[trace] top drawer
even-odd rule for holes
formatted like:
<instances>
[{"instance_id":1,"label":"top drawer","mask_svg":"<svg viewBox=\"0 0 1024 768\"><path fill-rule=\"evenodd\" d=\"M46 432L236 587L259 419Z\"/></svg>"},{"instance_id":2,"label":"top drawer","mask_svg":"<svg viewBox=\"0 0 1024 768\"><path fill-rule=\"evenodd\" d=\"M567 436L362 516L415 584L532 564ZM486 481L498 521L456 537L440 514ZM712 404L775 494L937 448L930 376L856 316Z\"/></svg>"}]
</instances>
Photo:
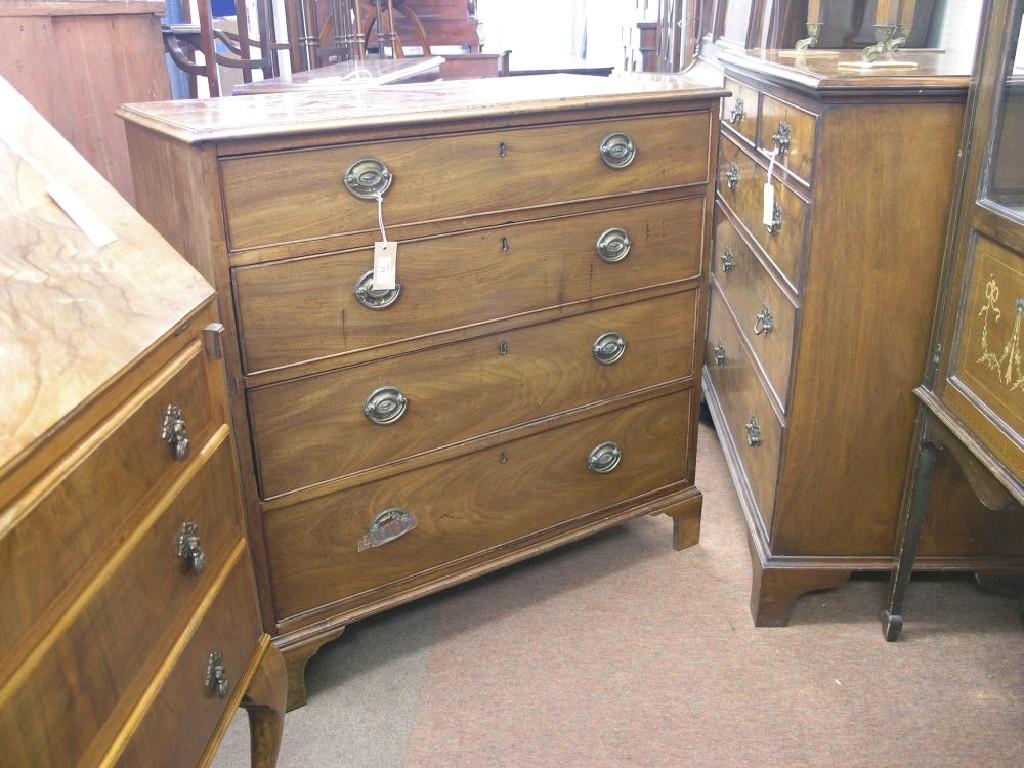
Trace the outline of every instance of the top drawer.
<instances>
[{"instance_id":1,"label":"top drawer","mask_svg":"<svg viewBox=\"0 0 1024 768\"><path fill-rule=\"evenodd\" d=\"M751 143L756 141L759 101L759 92L755 89L733 80L725 78L725 87L733 94L723 99L722 104L721 122L737 132Z\"/></svg>"},{"instance_id":2,"label":"top drawer","mask_svg":"<svg viewBox=\"0 0 1024 768\"><path fill-rule=\"evenodd\" d=\"M363 159L383 164L361 166L367 181L383 166L388 172L383 211L387 227L474 215L705 182L709 172L710 113L701 113L610 120L338 146L229 158L221 161L229 248L236 250L364 232L377 232L377 206L371 192L366 200L358 197L345 186L351 170ZM610 157L602 154L601 146L611 147Z\"/></svg>"},{"instance_id":3,"label":"top drawer","mask_svg":"<svg viewBox=\"0 0 1024 768\"><path fill-rule=\"evenodd\" d=\"M814 115L786 102L764 95L762 99L760 137L757 145L767 152L778 151L777 163L803 181L810 183L812 175L816 128L816 119Z\"/></svg>"}]
</instances>

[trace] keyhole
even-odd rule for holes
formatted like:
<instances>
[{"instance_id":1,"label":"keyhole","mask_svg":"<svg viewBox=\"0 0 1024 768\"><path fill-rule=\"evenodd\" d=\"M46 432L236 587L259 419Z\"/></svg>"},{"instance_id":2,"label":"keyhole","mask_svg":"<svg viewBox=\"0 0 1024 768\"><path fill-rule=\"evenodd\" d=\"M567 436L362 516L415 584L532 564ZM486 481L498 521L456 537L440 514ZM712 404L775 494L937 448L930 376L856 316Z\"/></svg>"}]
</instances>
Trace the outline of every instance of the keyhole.
<instances>
[{"instance_id":1,"label":"keyhole","mask_svg":"<svg viewBox=\"0 0 1024 768\"><path fill-rule=\"evenodd\" d=\"M507 153L507 146L505 142L499 142L499 158L505 158Z\"/></svg>"},{"instance_id":2,"label":"keyhole","mask_svg":"<svg viewBox=\"0 0 1024 768\"><path fill-rule=\"evenodd\" d=\"M506 452L501 452L499 459L500 464L504 464L503 465L508 463L508 456Z\"/></svg>"},{"instance_id":3,"label":"keyhole","mask_svg":"<svg viewBox=\"0 0 1024 768\"><path fill-rule=\"evenodd\" d=\"M507 237L502 237L501 242L501 248L504 253L508 253L510 250L510 246L509 241Z\"/></svg>"},{"instance_id":4,"label":"keyhole","mask_svg":"<svg viewBox=\"0 0 1024 768\"><path fill-rule=\"evenodd\" d=\"M503 356L508 354L508 345L507 341L502 341L499 345L499 354Z\"/></svg>"}]
</instances>

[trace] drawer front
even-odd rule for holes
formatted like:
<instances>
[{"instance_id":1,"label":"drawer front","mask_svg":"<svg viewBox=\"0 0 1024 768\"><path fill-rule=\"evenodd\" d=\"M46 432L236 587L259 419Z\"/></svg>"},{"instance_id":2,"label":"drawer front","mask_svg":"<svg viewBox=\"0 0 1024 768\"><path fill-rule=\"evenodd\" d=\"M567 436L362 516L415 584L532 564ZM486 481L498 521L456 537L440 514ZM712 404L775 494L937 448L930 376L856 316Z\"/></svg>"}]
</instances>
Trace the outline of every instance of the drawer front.
<instances>
[{"instance_id":1,"label":"drawer front","mask_svg":"<svg viewBox=\"0 0 1024 768\"><path fill-rule=\"evenodd\" d=\"M714 274L718 285L740 323L742 330L767 377L781 407L785 408L788 392L796 319L796 309L754 253L741 238L729 217L719 205L716 211Z\"/></svg>"},{"instance_id":2,"label":"drawer front","mask_svg":"<svg viewBox=\"0 0 1024 768\"><path fill-rule=\"evenodd\" d=\"M424 571L487 550L683 480L687 459L690 406L690 390L660 397L631 407L502 444L483 451L347 490L341 493L265 513L265 529L278 618L287 617L417 575L430 578ZM400 537L377 546L359 547L379 540L368 533L376 517L395 507L415 517L416 526ZM588 469L588 457L596 447L611 440L621 449L621 462L602 475Z\"/></svg>"},{"instance_id":3,"label":"drawer front","mask_svg":"<svg viewBox=\"0 0 1024 768\"><path fill-rule=\"evenodd\" d=\"M721 123L739 134L752 144L756 141L760 95L757 89L745 85L729 78L725 78L725 88L733 94L722 101Z\"/></svg>"},{"instance_id":4,"label":"drawer front","mask_svg":"<svg viewBox=\"0 0 1024 768\"><path fill-rule=\"evenodd\" d=\"M467 216L704 182L708 179L710 115L706 112L658 117L619 119L331 147L225 159L221 163L228 234L232 250L318 239L349 233L377 233L377 201L355 197L344 184L349 170L362 160L378 161L389 170L391 183L384 193L383 213L387 226L462 218ZM612 135L629 137L636 156L625 168L609 168L599 148Z\"/></svg>"},{"instance_id":5,"label":"drawer front","mask_svg":"<svg viewBox=\"0 0 1024 768\"><path fill-rule=\"evenodd\" d=\"M237 269L233 271L247 371L254 372L445 331L534 310L693 277L700 273L704 199L696 198L490 229L400 244L396 274L400 288L395 301L382 308L367 308L356 295L355 287L374 265L371 249ZM622 229L631 244L621 261L605 261L596 247L604 232ZM612 232L603 242L620 242Z\"/></svg>"},{"instance_id":6,"label":"drawer front","mask_svg":"<svg viewBox=\"0 0 1024 768\"><path fill-rule=\"evenodd\" d=\"M125 768L184 768L197 765L222 716L240 678L249 665L262 633L254 580L247 550L240 545L230 570L196 630L186 644L167 677L159 683L159 688L116 764ZM212 652L218 652L226 681L221 692L207 683Z\"/></svg>"},{"instance_id":7,"label":"drawer front","mask_svg":"<svg viewBox=\"0 0 1024 768\"><path fill-rule=\"evenodd\" d=\"M951 373L966 396L950 398L947 386L943 395L954 412L985 439L1002 462L1019 474L1024 473L1024 462L1020 447L1024 440L1024 326L1024 256L980 234L976 234L967 286L967 293Z\"/></svg>"},{"instance_id":8,"label":"drawer front","mask_svg":"<svg viewBox=\"0 0 1024 768\"><path fill-rule=\"evenodd\" d=\"M752 492L766 530L771 531L782 435L782 427L756 374L751 358L741 342L739 334L725 304L717 290L713 290L706 353L706 363L714 389L723 412L748 484Z\"/></svg>"},{"instance_id":9,"label":"drawer front","mask_svg":"<svg viewBox=\"0 0 1024 768\"><path fill-rule=\"evenodd\" d=\"M77 765L84 755L102 754L128 713L128 709L159 666L174 640L174 626L183 626L214 582L217 574L242 538L240 511L236 500L235 471L226 428L198 461L206 464L176 495L160 505L115 556L115 560L83 601L67 611L57 632L46 639L43 652L19 668L14 679L0 691L0 733L14 734L30 722L19 738L5 740L8 758L11 750L24 750L23 759L12 758L16 765L61 766ZM196 558L179 559L176 554L185 522L196 524L197 546L205 557L205 568L195 570Z\"/></svg>"},{"instance_id":10,"label":"drawer front","mask_svg":"<svg viewBox=\"0 0 1024 768\"><path fill-rule=\"evenodd\" d=\"M696 291L689 291L378 361L374 363L251 390L249 394L251 420L265 498L591 403L692 375ZM376 423L366 414L369 406ZM594 352L600 338L602 350Z\"/></svg>"},{"instance_id":11,"label":"drawer front","mask_svg":"<svg viewBox=\"0 0 1024 768\"><path fill-rule=\"evenodd\" d=\"M762 99L759 147L768 152L779 150L776 162L804 181L810 183L812 176L816 130L816 119L814 115L786 102L764 95Z\"/></svg>"},{"instance_id":12,"label":"drawer front","mask_svg":"<svg viewBox=\"0 0 1024 768\"><path fill-rule=\"evenodd\" d=\"M767 172L734 143L724 138L720 146L718 188L720 195L793 287L797 286L803 258L804 235L807 212L805 203L791 190L776 179L774 183L775 197L780 223L774 232L770 232L764 223L763 211L764 185L767 179Z\"/></svg>"},{"instance_id":13,"label":"drawer front","mask_svg":"<svg viewBox=\"0 0 1024 768\"><path fill-rule=\"evenodd\" d=\"M15 522L0 534L0 563L4 563L5 576L0 586L0 669L10 662L18 644L57 597L74 584L85 567L99 568L99 553L112 549L111 539L117 535L156 486L164 487L195 460L195 450L182 460L177 460L170 444L160 436L169 403L181 408L192 449L201 445L219 422L220 413L211 400L211 372L198 342L185 353L187 357L162 372L152 386L152 395L140 402L132 401L110 419L115 425L105 437L102 429L84 442L70 462L70 470L63 464L13 505Z\"/></svg>"}]
</instances>

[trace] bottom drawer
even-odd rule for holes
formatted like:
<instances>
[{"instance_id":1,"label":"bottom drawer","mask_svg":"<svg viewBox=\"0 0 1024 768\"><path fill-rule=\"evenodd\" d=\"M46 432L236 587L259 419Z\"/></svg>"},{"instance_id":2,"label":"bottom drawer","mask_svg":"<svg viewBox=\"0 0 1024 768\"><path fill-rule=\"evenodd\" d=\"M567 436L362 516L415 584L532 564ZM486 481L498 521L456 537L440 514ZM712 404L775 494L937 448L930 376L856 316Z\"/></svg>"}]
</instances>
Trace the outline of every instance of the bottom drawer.
<instances>
[{"instance_id":1,"label":"bottom drawer","mask_svg":"<svg viewBox=\"0 0 1024 768\"><path fill-rule=\"evenodd\" d=\"M231 566L213 599L204 604L206 609L200 623L180 654L133 733L129 734L127 746L117 762L118 767L185 768L197 765L208 744L240 677L247 668L261 636L261 626L252 571L247 549L241 543L235 551ZM221 690L207 684L211 655L218 652L227 682Z\"/></svg>"},{"instance_id":2,"label":"bottom drawer","mask_svg":"<svg viewBox=\"0 0 1024 768\"><path fill-rule=\"evenodd\" d=\"M264 527L278 620L355 596L520 538L683 480L687 461L691 394L689 390L658 397L623 409L504 443L495 447L306 502L266 512ZM622 457L604 473L594 472L587 463L593 449L611 440L618 446ZM371 536L371 527L383 512L398 508L405 515L392 514L392 522ZM415 522L415 527L391 541L367 547L403 530L403 520Z\"/></svg>"},{"instance_id":3,"label":"bottom drawer","mask_svg":"<svg viewBox=\"0 0 1024 768\"><path fill-rule=\"evenodd\" d=\"M782 426L757 375L749 353L744 346L722 295L713 287L705 360L718 401L723 412L748 484L751 489L765 529L771 531L782 434Z\"/></svg>"}]
</instances>

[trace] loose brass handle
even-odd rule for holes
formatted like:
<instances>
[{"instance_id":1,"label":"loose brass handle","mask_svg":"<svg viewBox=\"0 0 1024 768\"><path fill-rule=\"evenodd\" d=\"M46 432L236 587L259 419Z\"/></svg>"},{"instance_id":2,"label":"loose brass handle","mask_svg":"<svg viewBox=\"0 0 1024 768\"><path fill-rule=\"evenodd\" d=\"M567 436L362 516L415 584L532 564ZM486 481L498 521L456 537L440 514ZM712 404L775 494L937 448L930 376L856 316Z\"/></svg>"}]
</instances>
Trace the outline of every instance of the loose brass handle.
<instances>
[{"instance_id":1,"label":"loose brass handle","mask_svg":"<svg viewBox=\"0 0 1024 768\"><path fill-rule=\"evenodd\" d=\"M774 235L781 229L782 223L782 212L780 207L777 202L773 203L772 219L771 223L765 224L766 229L768 233Z\"/></svg>"},{"instance_id":2,"label":"loose brass handle","mask_svg":"<svg viewBox=\"0 0 1024 768\"><path fill-rule=\"evenodd\" d=\"M724 365L726 361L726 349L722 341L718 341L713 348L716 365L720 367Z\"/></svg>"},{"instance_id":3,"label":"loose brass handle","mask_svg":"<svg viewBox=\"0 0 1024 768\"><path fill-rule=\"evenodd\" d=\"M618 444L613 441L607 441L599 444L590 452L587 463L590 470L597 474L606 474L611 472L620 464L622 457L622 452Z\"/></svg>"},{"instance_id":4,"label":"loose brass handle","mask_svg":"<svg viewBox=\"0 0 1024 768\"><path fill-rule=\"evenodd\" d=\"M609 168L616 169L626 168L635 160L637 153L637 147L633 140L628 134L621 132L614 132L606 136L602 141L599 148L601 159Z\"/></svg>"},{"instance_id":5,"label":"loose brass handle","mask_svg":"<svg viewBox=\"0 0 1024 768\"><path fill-rule=\"evenodd\" d=\"M733 102L733 104L728 116L728 122L732 125L737 125L744 119L744 104L742 98L736 98Z\"/></svg>"},{"instance_id":6,"label":"loose brass handle","mask_svg":"<svg viewBox=\"0 0 1024 768\"><path fill-rule=\"evenodd\" d=\"M736 163L730 163L727 168L726 173L727 186L729 190L734 190L737 188L740 179L739 168Z\"/></svg>"},{"instance_id":7,"label":"loose brass handle","mask_svg":"<svg viewBox=\"0 0 1024 768\"><path fill-rule=\"evenodd\" d=\"M754 329L755 335L768 335L774 330L773 319L773 314L766 303L757 315L755 320Z\"/></svg>"},{"instance_id":8,"label":"loose brass handle","mask_svg":"<svg viewBox=\"0 0 1024 768\"><path fill-rule=\"evenodd\" d=\"M785 155L789 150L791 145L792 135L792 127L784 121L780 121L776 133L771 136L776 150L779 155Z\"/></svg>"},{"instance_id":9,"label":"loose brass handle","mask_svg":"<svg viewBox=\"0 0 1024 768\"><path fill-rule=\"evenodd\" d=\"M209 653L208 664L206 675L206 687L217 694L219 698L225 698L229 692L230 686L223 660L221 651L214 650Z\"/></svg>"},{"instance_id":10,"label":"loose brass handle","mask_svg":"<svg viewBox=\"0 0 1024 768\"><path fill-rule=\"evenodd\" d=\"M623 336L615 332L607 332L597 338L592 347L592 353L595 359L603 365L612 365L622 358L626 350L627 343Z\"/></svg>"},{"instance_id":11,"label":"loose brass handle","mask_svg":"<svg viewBox=\"0 0 1024 768\"><path fill-rule=\"evenodd\" d=\"M733 270L735 262L734 261L734 257L730 247L726 246L721 257L722 272L729 273Z\"/></svg>"},{"instance_id":12,"label":"loose brass handle","mask_svg":"<svg viewBox=\"0 0 1024 768\"><path fill-rule=\"evenodd\" d=\"M377 389L372 392L364 403L363 410L365 415L372 423L380 425L389 425L398 421L405 414L410 400L398 388L391 386L386 386Z\"/></svg>"},{"instance_id":13,"label":"loose brass handle","mask_svg":"<svg viewBox=\"0 0 1024 768\"><path fill-rule=\"evenodd\" d=\"M367 532L357 543L357 551L378 547L393 541L407 534L418 526L418 521L415 515L398 507L393 507L383 511L377 515L371 523Z\"/></svg>"},{"instance_id":14,"label":"loose brass handle","mask_svg":"<svg viewBox=\"0 0 1024 768\"><path fill-rule=\"evenodd\" d=\"M762 443L762 437L760 425L756 416L752 415L749 423L745 424L748 445L752 447L759 447Z\"/></svg>"},{"instance_id":15,"label":"loose brass handle","mask_svg":"<svg viewBox=\"0 0 1024 768\"><path fill-rule=\"evenodd\" d=\"M614 263L623 261L628 255L632 244L626 230L621 228L610 228L602 232L596 243L596 249L600 258L607 263Z\"/></svg>"},{"instance_id":16,"label":"loose brass handle","mask_svg":"<svg viewBox=\"0 0 1024 768\"><path fill-rule=\"evenodd\" d=\"M193 522L187 521L181 524L176 550L177 557L181 560L186 570L190 570L197 574L201 573L204 569L206 564L206 554L203 549L199 535L199 525Z\"/></svg>"},{"instance_id":17,"label":"loose brass handle","mask_svg":"<svg viewBox=\"0 0 1024 768\"><path fill-rule=\"evenodd\" d=\"M394 289L373 290L373 269L363 274L357 281L354 288L354 294L357 301L365 307L376 310L388 308L398 300L401 290L401 285L396 282Z\"/></svg>"},{"instance_id":18,"label":"loose brass handle","mask_svg":"<svg viewBox=\"0 0 1024 768\"><path fill-rule=\"evenodd\" d=\"M190 453L191 444L188 435L187 424L181 408L169 403L165 412L161 432L161 439L167 442L176 461L184 461Z\"/></svg>"},{"instance_id":19,"label":"loose brass handle","mask_svg":"<svg viewBox=\"0 0 1024 768\"><path fill-rule=\"evenodd\" d=\"M344 177L344 185L351 194L358 199L369 200L375 199L378 194L382 195L387 192L393 180L393 175L388 167L380 160L373 158L364 158L357 161L349 168Z\"/></svg>"}]
</instances>

